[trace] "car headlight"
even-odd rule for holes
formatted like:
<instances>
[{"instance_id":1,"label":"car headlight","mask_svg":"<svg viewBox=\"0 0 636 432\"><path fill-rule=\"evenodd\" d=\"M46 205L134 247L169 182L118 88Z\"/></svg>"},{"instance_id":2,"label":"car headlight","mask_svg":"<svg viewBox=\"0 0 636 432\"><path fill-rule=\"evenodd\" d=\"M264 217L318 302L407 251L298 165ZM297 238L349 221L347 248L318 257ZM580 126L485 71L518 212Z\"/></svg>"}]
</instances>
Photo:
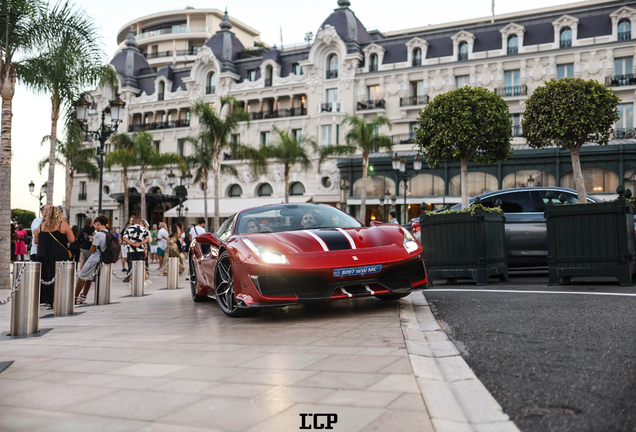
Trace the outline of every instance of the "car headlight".
<instances>
[{"instance_id":1,"label":"car headlight","mask_svg":"<svg viewBox=\"0 0 636 432\"><path fill-rule=\"evenodd\" d=\"M263 246L255 243L250 240L244 237L242 240L246 246L260 258L260 259L269 264L290 264L285 255Z\"/></svg>"},{"instance_id":2,"label":"car headlight","mask_svg":"<svg viewBox=\"0 0 636 432\"><path fill-rule=\"evenodd\" d=\"M409 231L405 230L404 231L404 237L403 244L408 253L410 253L415 252L418 248L419 246L417 242L413 236Z\"/></svg>"}]
</instances>

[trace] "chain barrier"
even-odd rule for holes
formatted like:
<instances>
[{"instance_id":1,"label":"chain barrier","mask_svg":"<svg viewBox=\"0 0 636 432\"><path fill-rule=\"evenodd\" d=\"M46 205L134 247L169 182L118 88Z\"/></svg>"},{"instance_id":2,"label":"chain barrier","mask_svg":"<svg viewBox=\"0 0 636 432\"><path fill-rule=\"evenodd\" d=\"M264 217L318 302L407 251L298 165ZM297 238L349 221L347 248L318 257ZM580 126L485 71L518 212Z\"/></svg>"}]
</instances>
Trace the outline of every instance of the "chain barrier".
<instances>
[{"instance_id":1,"label":"chain barrier","mask_svg":"<svg viewBox=\"0 0 636 432\"><path fill-rule=\"evenodd\" d=\"M56 274L54 276L51 281L41 281L41 284L49 286L54 284L57 277L61 272L64 266L62 265L61 265L58 270Z\"/></svg>"},{"instance_id":2,"label":"chain barrier","mask_svg":"<svg viewBox=\"0 0 636 432\"><path fill-rule=\"evenodd\" d=\"M87 278L83 278L79 276L79 273L76 277L76 282L78 278L79 279L85 281L92 280L98 273L101 268L102 264L101 262L100 262L97 267L93 274Z\"/></svg>"},{"instance_id":3,"label":"chain barrier","mask_svg":"<svg viewBox=\"0 0 636 432\"><path fill-rule=\"evenodd\" d=\"M130 271L129 269L125 276L121 277L116 274L114 270L112 270L112 275L116 277L116 278L120 280L124 280L130 276L132 271L132 268Z\"/></svg>"},{"instance_id":4,"label":"chain barrier","mask_svg":"<svg viewBox=\"0 0 636 432\"><path fill-rule=\"evenodd\" d=\"M20 272L17 277L14 285L12 288L10 295L4 300L0 300L0 305L4 305L8 303L12 298L18 290L22 277L26 267L26 265L22 265Z\"/></svg>"},{"instance_id":5,"label":"chain barrier","mask_svg":"<svg viewBox=\"0 0 636 432\"><path fill-rule=\"evenodd\" d=\"M162 267L155 270L151 270L154 272L161 272L167 268L168 266L168 262L166 262L166 264ZM148 268L147 269L148 271Z\"/></svg>"}]
</instances>

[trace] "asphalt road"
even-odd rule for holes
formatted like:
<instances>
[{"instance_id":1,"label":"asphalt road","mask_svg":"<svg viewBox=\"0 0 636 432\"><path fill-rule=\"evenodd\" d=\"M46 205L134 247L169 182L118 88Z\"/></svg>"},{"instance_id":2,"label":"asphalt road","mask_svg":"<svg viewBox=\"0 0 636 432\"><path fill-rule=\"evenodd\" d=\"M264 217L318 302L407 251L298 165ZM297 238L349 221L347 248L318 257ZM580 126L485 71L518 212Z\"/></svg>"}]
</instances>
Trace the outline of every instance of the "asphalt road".
<instances>
[{"instance_id":1,"label":"asphalt road","mask_svg":"<svg viewBox=\"0 0 636 432\"><path fill-rule=\"evenodd\" d=\"M466 279L452 285L439 280L425 295L438 319L442 321L446 331L476 374L522 432L593 432L636 431L636 287L622 287L612 282L587 281L576 285L547 287L547 274L512 276L509 283L492 282L486 287L478 287ZM533 294L527 291L546 291ZM514 292L496 292L509 289Z\"/></svg>"}]
</instances>

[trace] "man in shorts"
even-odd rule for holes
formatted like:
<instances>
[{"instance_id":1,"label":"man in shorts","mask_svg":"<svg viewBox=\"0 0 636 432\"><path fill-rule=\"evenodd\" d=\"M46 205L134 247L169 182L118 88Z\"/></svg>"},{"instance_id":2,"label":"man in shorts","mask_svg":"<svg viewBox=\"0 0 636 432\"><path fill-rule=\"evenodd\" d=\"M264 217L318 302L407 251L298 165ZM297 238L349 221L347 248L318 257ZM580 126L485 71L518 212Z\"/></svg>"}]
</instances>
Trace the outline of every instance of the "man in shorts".
<instances>
[{"instance_id":1,"label":"man in shorts","mask_svg":"<svg viewBox=\"0 0 636 432\"><path fill-rule=\"evenodd\" d=\"M85 263L79 273L75 289L75 306L81 306L86 304L86 298L91 286L92 280L101 262L101 253L106 250L107 244L107 236L106 236L108 220L105 216L100 215L94 219L94 232L91 236L90 254L85 261ZM91 219L91 226L93 226L93 222Z\"/></svg>"},{"instance_id":2,"label":"man in shorts","mask_svg":"<svg viewBox=\"0 0 636 432\"><path fill-rule=\"evenodd\" d=\"M159 266L163 268L164 256L165 252L167 248L167 243L169 236L169 234L165 227L166 227L165 222L159 222L159 228L157 240L158 245L157 250L157 254L159 258Z\"/></svg>"},{"instance_id":3,"label":"man in shorts","mask_svg":"<svg viewBox=\"0 0 636 432\"><path fill-rule=\"evenodd\" d=\"M124 230L122 237L127 249L127 256L129 269L132 269L132 261L145 261L145 252L144 245L150 242L151 239L148 230L143 226L139 217L133 217L132 224ZM130 274L124 280L124 282L129 282Z\"/></svg>"}]
</instances>

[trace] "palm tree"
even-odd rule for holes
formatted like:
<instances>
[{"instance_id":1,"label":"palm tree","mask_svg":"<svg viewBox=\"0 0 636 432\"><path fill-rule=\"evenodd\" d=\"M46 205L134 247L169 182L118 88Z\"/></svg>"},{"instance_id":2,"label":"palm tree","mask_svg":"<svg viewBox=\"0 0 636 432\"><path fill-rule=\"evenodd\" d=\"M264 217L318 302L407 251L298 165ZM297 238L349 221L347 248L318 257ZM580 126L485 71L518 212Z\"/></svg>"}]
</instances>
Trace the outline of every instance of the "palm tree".
<instances>
[{"instance_id":1,"label":"palm tree","mask_svg":"<svg viewBox=\"0 0 636 432\"><path fill-rule=\"evenodd\" d=\"M41 54L35 58L27 59L22 66L22 71L26 85L38 93L50 95L52 104L49 162L47 204L52 204L54 192L55 155L57 144L57 126L61 111L65 109L73 111L73 104L78 93L85 88L95 85L110 68L104 66L104 54L101 46L98 42L100 38L93 19L81 9L77 9L67 1L55 5L52 9L47 10L43 18L48 25L57 27L61 30L49 36L40 48Z\"/></svg>"},{"instance_id":2,"label":"palm tree","mask_svg":"<svg viewBox=\"0 0 636 432\"><path fill-rule=\"evenodd\" d=\"M136 164L135 157L133 153L134 140L126 133L112 135L111 140L115 147L115 150L107 154L106 155L104 163L105 167L110 171L115 166L121 167L123 172L124 204L124 223L128 222L129 214L129 187L128 170Z\"/></svg>"},{"instance_id":3,"label":"palm tree","mask_svg":"<svg viewBox=\"0 0 636 432\"><path fill-rule=\"evenodd\" d=\"M146 174L149 169L161 169L167 165L174 164L178 165L181 169L186 170L184 158L176 153L161 153L154 147L154 139L152 135L146 131L142 131L134 137L133 156L135 161L135 165L139 166L140 170L141 204L141 215L142 219L147 220L146 196Z\"/></svg>"},{"instance_id":4,"label":"palm tree","mask_svg":"<svg viewBox=\"0 0 636 432\"><path fill-rule=\"evenodd\" d=\"M360 220L365 221L366 216L367 181L369 161L369 154L383 149L390 151L392 150L392 141L390 137L379 133L380 126L388 126L390 130L392 127L390 120L383 116L377 116L367 121L355 115L346 114L344 123L350 125L351 129L346 133L345 137L346 145L340 145L324 147L321 151L321 164L328 156L343 155L350 155L357 151L362 152L362 172L363 178L361 194Z\"/></svg>"},{"instance_id":5,"label":"palm tree","mask_svg":"<svg viewBox=\"0 0 636 432\"><path fill-rule=\"evenodd\" d=\"M194 183L201 182L204 196L204 208L205 228L208 232L208 207L207 196L209 177L212 170L213 148L213 140L209 133L205 132L201 132L196 138L187 136L186 141L191 142L192 153L186 159L187 166L194 168Z\"/></svg>"},{"instance_id":6,"label":"palm tree","mask_svg":"<svg viewBox=\"0 0 636 432\"><path fill-rule=\"evenodd\" d=\"M273 159L284 166L285 199L285 203L289 203L289 172L291 167L299 163L304 171L311 168L310 156L307 151L309 146L314 152L319 153L319 148L316 142L310 138L291 136L288 131L281 130L274 126L273 130L278 136L275 145L266 145L261 148L266 157Z\"/></svg>"},{"instance_id":7,"label":"palm tree","mask_svg":"<svg viewBox=\"0 0 636 432\"><path fill-rule=\"evenodd\" d=\"M212 170L214 174L214 230L218 229L219 225L220 171L221 173L220 155L223 149L232 149L237 146L231 142L231 135L237 131L240 122L249 122L249 115L243 109L239 108L236 98L225 96L220 98L220 106L218 112L205 101L197 101L192 108L193 113L198 117L202 132L208 133L212 144Z\"/></svg>"},{"instance_id":8,"label":"palm tree","mask_svg":"<svg viewBox=\"0 0 636 432\"><path fill-rule=\"evenodd\" d=\"M67 113L66 130L66 141L62 141L58 140L56 157L55 160L57 165L64 166L66 171L65 180L66 189L65 192L65 212L67 221L70 225L70 217L71 197L73 185L73 180L76 173L80 173L87 174L89 179L95 181L98 179L99 171L95 163L95 152L93 148L84 147L82 143L82 132L75 118L75 113L70 111ZM48 156L39 162L39 170L41 173L45 166L51 162ZM51 140L50 135L43 138L42 144Z\"/></svg>"}]
</instances>

